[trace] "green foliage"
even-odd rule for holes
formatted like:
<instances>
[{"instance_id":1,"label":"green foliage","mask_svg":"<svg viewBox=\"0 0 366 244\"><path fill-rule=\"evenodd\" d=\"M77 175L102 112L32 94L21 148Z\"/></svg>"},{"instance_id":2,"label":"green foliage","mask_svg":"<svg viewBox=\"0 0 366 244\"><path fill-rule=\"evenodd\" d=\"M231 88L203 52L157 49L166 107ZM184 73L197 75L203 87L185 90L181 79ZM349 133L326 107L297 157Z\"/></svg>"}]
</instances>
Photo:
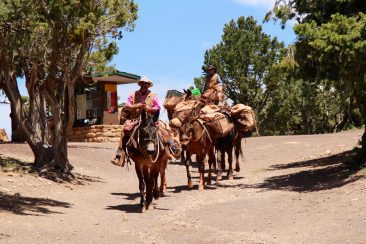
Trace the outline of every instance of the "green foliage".
<instances>
[{"instance_id":1,"label":"green foliage","mask_svg":"<svg viewBox=\"0 0 366 244\"><path fill-rule=\"evenodd\" d=\"M53 0L45 1L8 0L0 2L0 87L4 89L13 105L15 117L20 124L35 155L35 163L42 167L48 163L64 171L72 168L67 159L67 128L73 124L75 99L74 92L76 82L83 72L92 68L98 72L111 71L115 67L106 67L118 50L115 40L123 37L123 31L133 31L137 17L137 4L132 0ZM29 109L25 109L25 103L21 100L16 78L20 76L24 76L29 96ZM48 134L46 113L52 113L55 125L53 133L54 138L52 147L40 147L40 145L48 144Z\"/></svg>"},{"instance_id":2,"label":"green foliage","mask_svg":"<svg viewBox=\"0 0 366 244\"><path fill-rule=\"evenodd\" d=\"M287 20L295 17L298 23L294 28L298 40L295 44L297 52L295 58L299 65L299 75L306 80L311 80L317 84L317 86L332 87L340 99L339 104L344 111L343 113L346 118L354 124L365 123L366 119L366 34L366 6L363 1L349 0L312 0L308 1L300 0L278 0L274 9L275 19L280 19L284 24ZM366 135L364 135L362 141L363 148L366 148ZM278 12L278 9L283 9L285 8L290 11Z\"/></svg>"},{"instance_id":3,"label":"green foliage","mask_svg":"<svg viewBox=\"0 0 366 244\"><path fill-rule=\"evenodd\" d=\"M314 77L314 63L300 66L297 60L299 54L309 54L308 46L290 46L286 49L283 44L263 33L261 28L251 17L247 18L240 17L236 22L232 20L229 24L225 25L221 42L205 52L203 71L208 64L213 64L218 68L218 72L226 86L226 95L235 103L243 103L252 106L256 113L261 135L294 134L304 134L323 133L341 130L349 127L352 123L356 124L360 120L352 100L349 95L350 89L338 89L340 84L334 84L327 76ZM205 79L205 74L195 79L195 86L201 87Z\"/></svg>"}]
</instances>

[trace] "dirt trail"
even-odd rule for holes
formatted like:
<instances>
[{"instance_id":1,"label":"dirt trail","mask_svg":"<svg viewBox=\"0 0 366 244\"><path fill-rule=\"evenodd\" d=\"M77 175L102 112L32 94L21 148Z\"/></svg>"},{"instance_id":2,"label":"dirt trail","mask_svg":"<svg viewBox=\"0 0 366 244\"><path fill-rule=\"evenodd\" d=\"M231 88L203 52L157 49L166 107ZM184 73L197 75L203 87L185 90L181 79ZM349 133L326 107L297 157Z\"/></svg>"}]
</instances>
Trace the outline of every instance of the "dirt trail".
<instances>
[{"instance_id":1,"label":"dirt trail","mask_svg":"<svg viewBox=\"0 0 366 244\"><path fill-rule=\"evenodd\" d=\"M165 196L154 202L154 209L140 214L139 207L138 181L132 164L128 170L111 165L109 161L113 156L116 144L69 143L70 160L81 183L59 183L33 175L14 173L0 172L0 243L366 243L366 180L360 172L356 174L339 163L350 157L348 151L355 147L362 134L361 130L325 135L262 137L247 139L243 146L246 160L241 162L241 172L235 174L235 180L215 181L203 191L197 191L198 177L196 165L192 169L195 186L194 190L188 190L186 184L185 167L178 162L173 162L168 165L168 191ZM26 144L0 144L0 155L31 161L32 153Z\"/></svg>"}]
</instances>

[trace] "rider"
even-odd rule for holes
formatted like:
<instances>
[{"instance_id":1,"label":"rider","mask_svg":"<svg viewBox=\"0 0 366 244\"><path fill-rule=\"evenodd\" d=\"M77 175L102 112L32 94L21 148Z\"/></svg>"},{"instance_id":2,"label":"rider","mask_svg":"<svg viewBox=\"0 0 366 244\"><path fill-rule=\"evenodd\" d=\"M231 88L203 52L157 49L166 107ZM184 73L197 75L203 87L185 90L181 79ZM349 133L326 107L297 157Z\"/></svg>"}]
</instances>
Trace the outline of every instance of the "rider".
<instances>
[{"instance_id":1,"label":"rider","mask_svg":"<svg viewBox=\"0 0 366 244\"><path fill-rule=\"evenodd\" d=\"M217 69L214 65L209 65L206 71L207 73L206 80L204 84L203 85L201 98L206 102L211 102L217 105L222 106L224 105L225 101L223 84L220 77L217 73Z\"/></svg>"},{"instance_id":2,"label":"rider","mask_svg":"<svg viewBox=\"0 0 366 244\"><path fill-rule=\"evenodd\" d=\"M124 128L122 131L118 149L114 160L111 161L112 164L119 166L123 166L125 158L126 147L132 128L128 131L126 131L126 127L134 127L134 121L139 118L140 114L143 109L151 116L156 123L158 121L160 108L158 97L157 95L149 90L153 85L153 83L148 77L144 76L138 82L140 89L130 94L125 105L125 109L131 111L129 120L125 122ZM169 142L170 144L170 149L174 152L180 149L174 144L173 138L170 138ZM162 134L169 138L169 133L159 126L158 127Z\"/></svg>"},{"instance_id":3,"label":"rider","mask_svg":"<svg viewBox=\"0 0 366 244\"><path fill-rule=\"evenodd\" d=\"M138 82L140 89L130 94L125 105L125 109L131 111L130 120L126 121L125 125L131 122L130 121L138 118L144 108L149 115L154 117L154 121L157 121L159 116L160 107L157 95L149 90L153 85L153 83L148 77L144 76ZM125 150L126 144L130 136L125 135L125 131L123 129L120 140L119 145L115 159L110 162L118 166L122 166L124 162L125 156Z\"/></svg>"}]
</instances>

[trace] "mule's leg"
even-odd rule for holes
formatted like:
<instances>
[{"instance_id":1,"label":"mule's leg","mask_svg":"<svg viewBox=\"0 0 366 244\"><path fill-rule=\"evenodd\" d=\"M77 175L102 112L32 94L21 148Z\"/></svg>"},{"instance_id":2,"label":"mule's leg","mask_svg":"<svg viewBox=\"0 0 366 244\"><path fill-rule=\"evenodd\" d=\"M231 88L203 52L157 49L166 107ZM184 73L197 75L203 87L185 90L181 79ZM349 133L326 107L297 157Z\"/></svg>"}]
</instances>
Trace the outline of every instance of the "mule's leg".
<instances>
[{"instance_id":1,"label":"mule's leg","mask_svg":"<svg viewBox=\"0 0 366 244\"><path fill-rule=\"evenodd\" d=\"M135 169L138 177L139 183L139 188L141 197L140 200L140 206L143 207L144 201L144 194L145 186L144 179L141 167L140 166L138 163L135 163Z\"/></svg>"},{"instance_id":2,"label":"mule's leg","mask_svg":"<svg viewBox=\"0 0 366 244\"><path fill-rule=\"evenodd\" d=\"M191 156L187 151L185 151L186 153L186 157L184 162L185 164L187 177L188 183L188 187L189 189L193 188L193 184L192 182L190 170Z\"/></svg>"},{"instance_id":3,"label":"mule's leg","mask_svg":"<svg viewBox=\"0 0 366 244\"><path fill-rule=\"evenodd\" d=\"M239 147L235 147L235 157L236 165L235 170L236 172L240 172L240 168L239 159L240 149Z\"/></svg>"},{"instance_id":4,"label":"mule's leg","mask_svg":"<svg viewBox=\"0 0 366 244\"><path fill-rule=\"evenodd\" d=\"M223 146L221 157L221 170L224 171L226 170L225 155L226 150L227 146L226 144L224 148Z\"/></svg>"},{"instance_id":5,"label":"mule's leg","mask_svg":"<svg viewBox=\"0 0 366 244\"><path fill-rule=\"evenodd\" d=\"M145 166L143 169L143 173L146 185L146 197L144 205L146 211L149 207L152 201L153 197L154 178L154 176L150 169L149 168Z\"/></svg>"},{"instance_id":6,"label":"mule's leg","mask_svg":"<svg viewBox=\"0 0 366 244\"><path fill-rule=\"evenodd\" d=\"M213 147L208 153L209 167L208 173L208 177L207 184L210 185L211 185L212 172L213 170L212 166L214 166L216 164L215 151Z\"/></svg>"},{"instance_id":7,"label":"mule's leg","mask_svg":"<svg viewBox=\"0 0 366 244\"><path fill-rule=\"evenodd\" d=\"M218 148L216 152L217 160L216 177L216 181L222 180L222 162L224 159L224 154L222 149L220 148Z\"/></svg>"},{"instance_id":8,"label":"mule's leg","mask_svg":"<svg viewBox=\"0 0 366 244\"><path fill-rule=\"evenodd\" d=\"M228 159L229 169L227 175L227 176L229 180L233 180L233 169L232 165L233 161L232 152L232 147L228 148L227 147L226 153L227 151Z\"/></svg>"},{"instance_id":9,"label":"mule's leg","mask_svg":"<svg viewBox=\"0 0 366 244\"><path fill-rule=\"evenodd\" d=\"M203 155L197 155L197 159L199 172L199 190L203 190L204 188L205 183L204 172L205 165L204 161L205 155L201 156Z\"/></svg>"},{"instance_id":10,"label":"mule's leg","mask_svg":"<svg viewBox=\"0 0 366 244\"><path fill-rule=\"evenodd\" d=\"M153 178L153 196L155 200L159 199L160 194L158 181L159 175L159 171L157 170L151 173L154 173L152 174Z\"/></svg>"},{"instance_id":11,"label":"mule's leg","mask_svg":"<svg viewBox=\"0 0 366 244\"><path fill-rule=\"evenodd\" d=\"M160 195L163 196L166 191L167 187L166 177L165 172L165 168L163 169L161 169L160 174L161 183L160 186Z\"/></svg>"},{"instance_id":12,"label":"mule's leg","mask_svg":"<svg viewBox=\"0 0 366 244\"><path fill-rule=\"evenodd\" d=\"M163 196L167 189L167 185L166 174L166 170L169 158L163 158L161 162L160 173L161 184L160 185L160 192L161 196ZM169 154L169 150L167 147L166 150L167 154Z\"/></svg>"},{"instance_id":13,"label":"mule's leg","mask_svg":"<svg viewBox=\"0 0 366 244\"><path fill-rule=\"evenodd\" d=\"M181 155L181 162L185 163L187 159L186 158L186 151L182 146Z\"/></svg>"}]
</instances>

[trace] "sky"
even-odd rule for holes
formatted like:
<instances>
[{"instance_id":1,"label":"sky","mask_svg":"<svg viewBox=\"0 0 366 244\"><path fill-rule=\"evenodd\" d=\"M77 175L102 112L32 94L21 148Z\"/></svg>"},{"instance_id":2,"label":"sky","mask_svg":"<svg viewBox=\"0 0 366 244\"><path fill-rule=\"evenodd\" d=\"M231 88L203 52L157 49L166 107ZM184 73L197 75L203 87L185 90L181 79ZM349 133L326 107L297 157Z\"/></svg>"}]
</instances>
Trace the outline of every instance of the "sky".
<instances>
[{"instance_id":1,"label":"sky","mask_svg":"<svg viewBox=\"0 0 366 244\"><path fill-rule=\"evenodd\" d=\"M205 51L220 42L224 25L241 16L247 17L253 16L257 23L263 26L263 32L282 41L287 45L296 41L291 25L282 30L279 23L262 23L265 15L273 7L275 0L153 0L135 0L139 7L135 30L131 32L125 32L122 40L118 41L119 54L115 56L111 62L118 70L143 76L147 76L155 83L151 90L157 94L162 106L167 90L171 89L182 90L192 85L194 78L202 75L202 68ZM136 84L118 86L119 103L126 101L129 94L139 88ZM0 111L0 128L6 128L9 136L10 130L10 125L8 114L3 107ZM21 95L27 95L23 80L20 86ZM167 120L166 112L162 108L161 119Z\"/></svg>"},{"instance_id":2,"label":"sky","mask_svg":"<svg viewBox=\"0 0 366 244\"><path fill-rule=\"evenodd\" d=\"M235 22L241 16L247 17L252 16L256 19L258 24L263 25L263 31L271 36L276 37L287 45L295 41L295 36L290 25L283 31L279 24L273 22L262 24L265 15L273 7L275 0L186 0L182 1L174 0L137 0L139 7L139 14L134 32L125 32L122 40L118 42L119 53L112 61L118 70L148 77L155 83L151 90L158 94L161 105L168 89L182 90L192 85L194 78L202 75L202 68L205 51L220 42L224 25L234 18ZM122 101L126 100L129 93L138 88L134 85L120 85L117 90ZM166 119L166 113L162 110L162 119Z\"/></svg>"}]
</instances>

